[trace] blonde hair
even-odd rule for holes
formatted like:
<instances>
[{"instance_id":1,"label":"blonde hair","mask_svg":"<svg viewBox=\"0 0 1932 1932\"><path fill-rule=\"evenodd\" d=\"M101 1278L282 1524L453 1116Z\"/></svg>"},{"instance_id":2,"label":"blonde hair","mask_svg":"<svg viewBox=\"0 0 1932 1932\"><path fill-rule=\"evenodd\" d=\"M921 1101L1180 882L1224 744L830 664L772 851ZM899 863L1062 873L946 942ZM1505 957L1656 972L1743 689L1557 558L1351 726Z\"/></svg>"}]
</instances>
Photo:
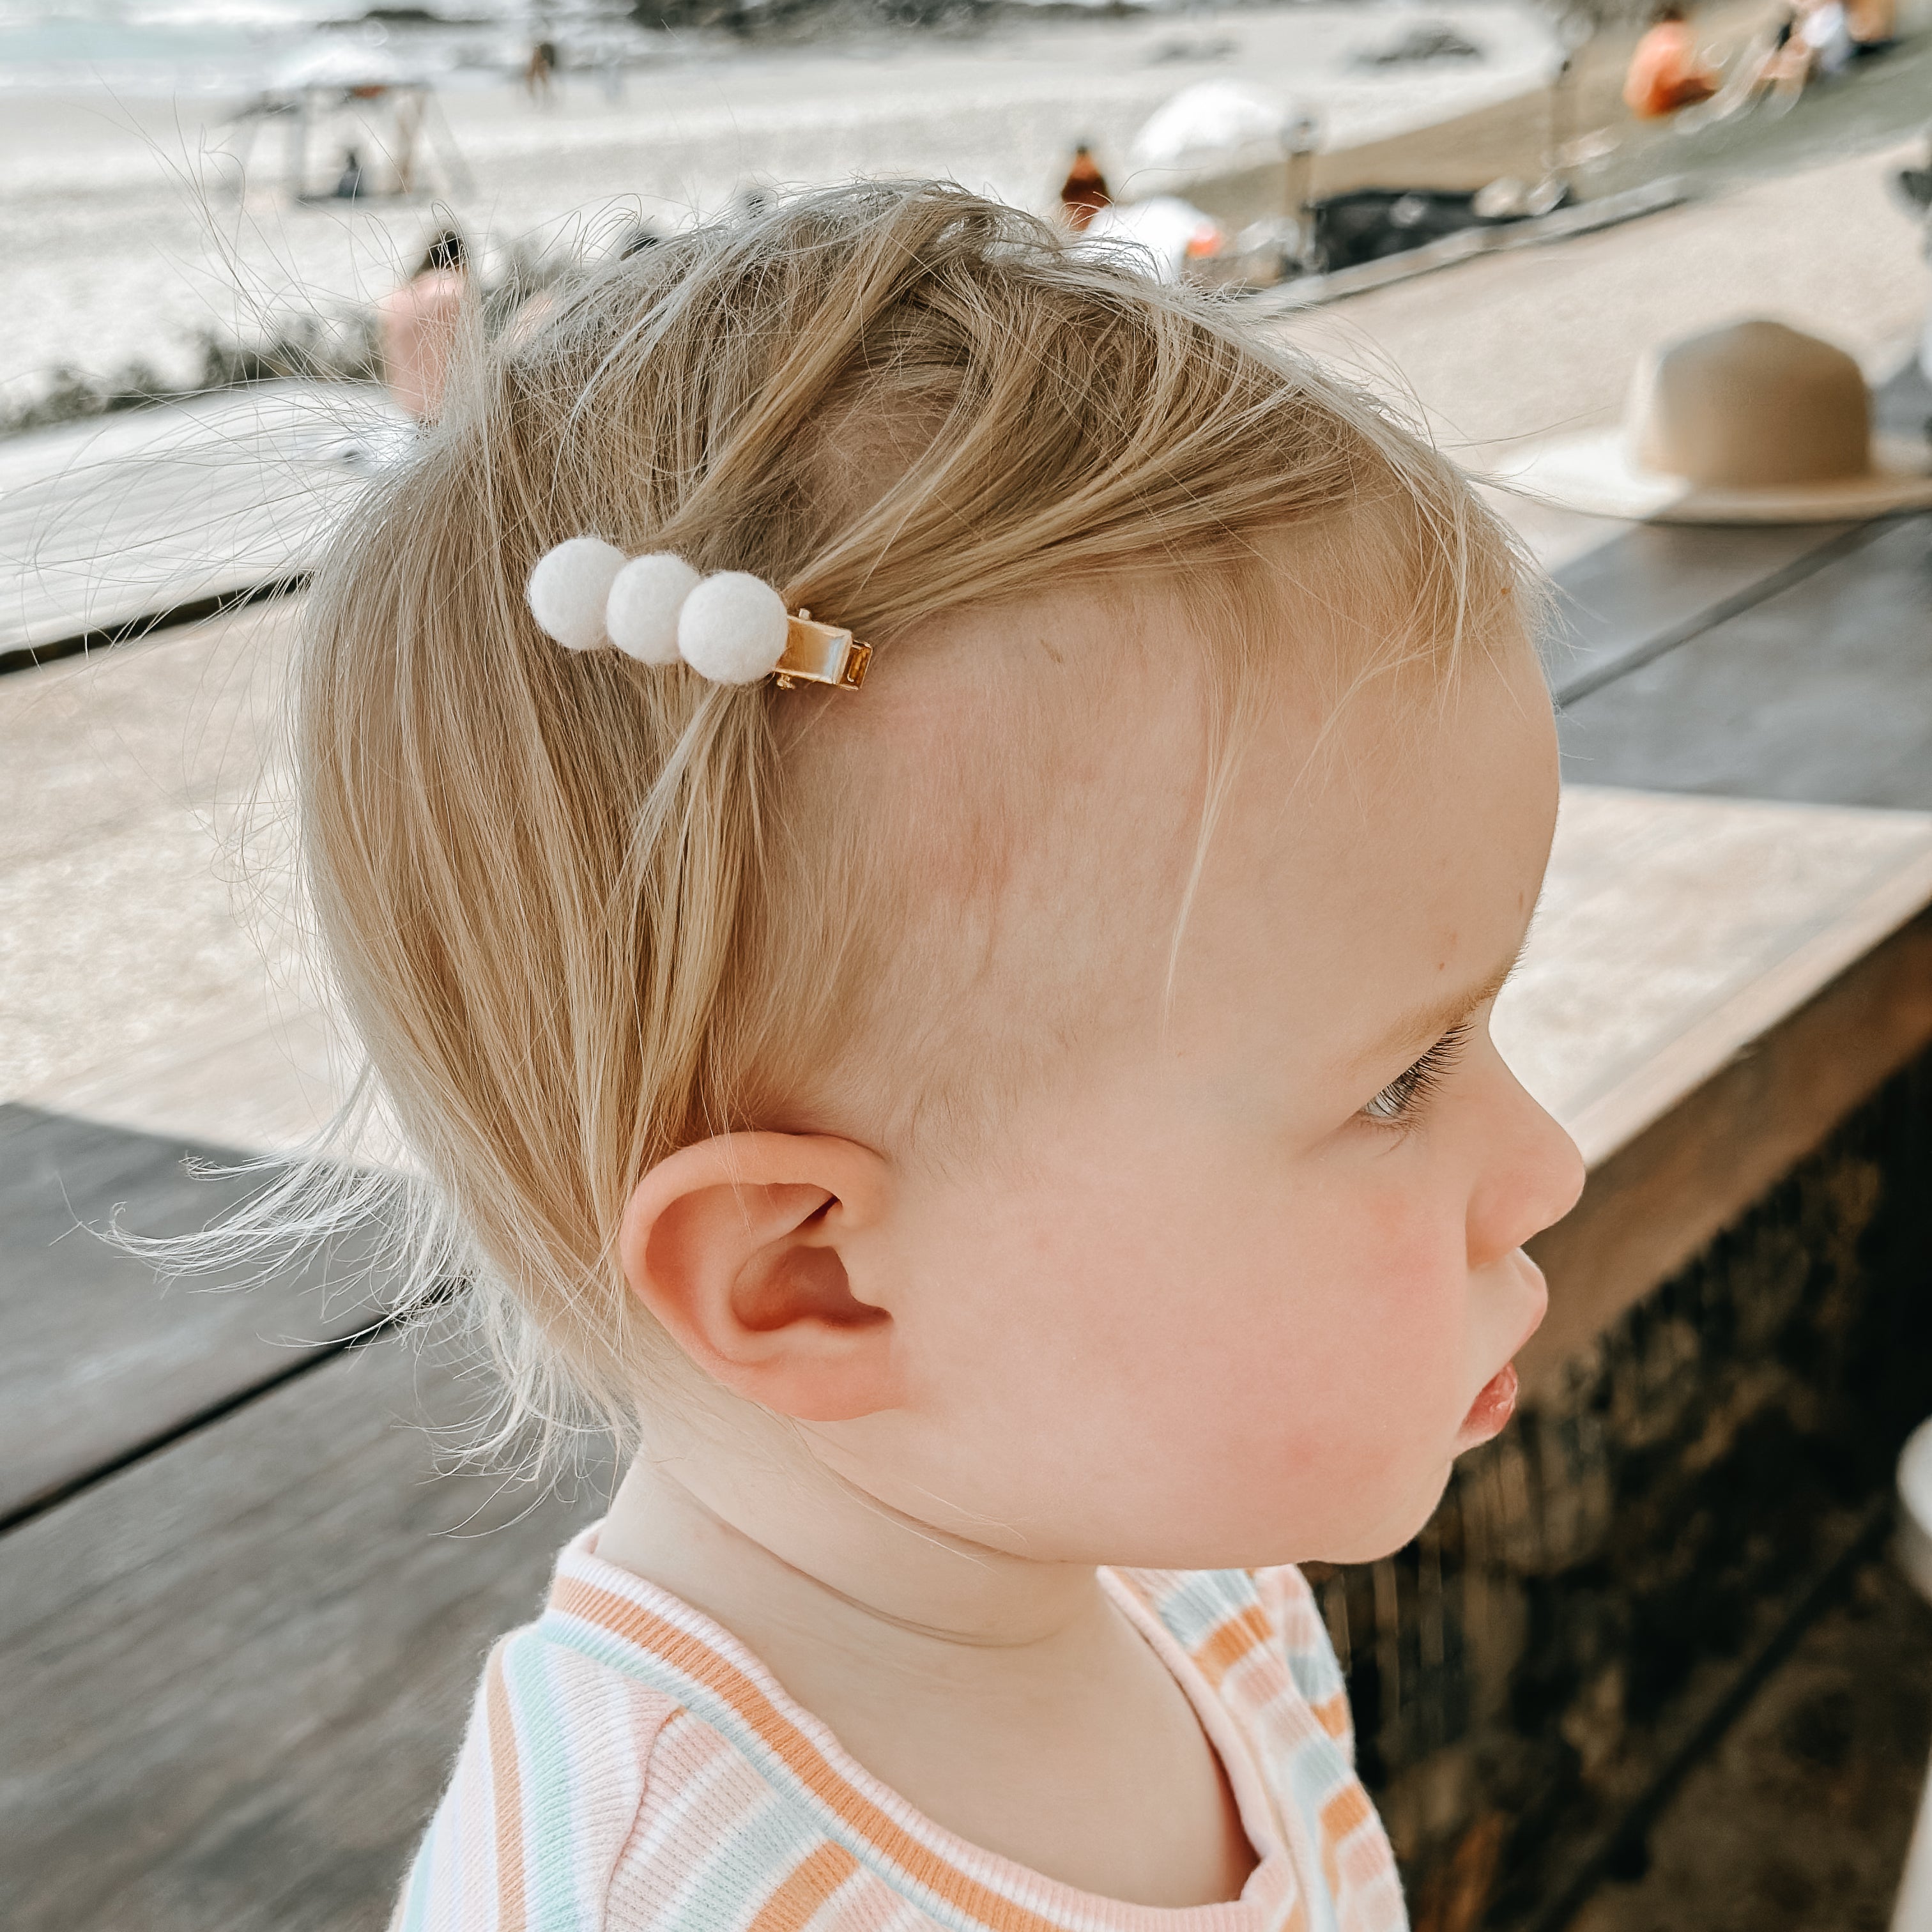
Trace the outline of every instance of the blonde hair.
<instances>
[{"instance_id":1,"label":"blonde hair","mask_svg":"<svg viewBox=\"0 0 1932 1932\"><path fill-rule=\"evenodd\" d=\"M801 1066L835 1036L867 910L889 887L854 842L787 819L785 706L865 704L868 698L717 687L686 671L561 651L538 632L523 602L530 567L559 540L593 533L630 552L674 550L701 570L748 569L890 654L940 614L1178 570L1239 577L1262 530L1292 527L1342 572L1372 580L1417 650L1442 658L1487 620L1519 576L1510 544L1452 466L1360 392L1249 338L1225 309L953 186L867 184L793 198L750 220L698 228L614 267L532 339L475 362L421 452L345 530L310 594L297 692L297 762L307 881L334 982L422 1173L443 1246L453 1248L519 1404L550 1406L560 1382L622 1424L663 1355L661 1338L625 1288L612 1250L623 1206L640 1174L675 1148L726 1127L767 1124L789 1099L772 1069Z\"/></svg>"}]
</instances>

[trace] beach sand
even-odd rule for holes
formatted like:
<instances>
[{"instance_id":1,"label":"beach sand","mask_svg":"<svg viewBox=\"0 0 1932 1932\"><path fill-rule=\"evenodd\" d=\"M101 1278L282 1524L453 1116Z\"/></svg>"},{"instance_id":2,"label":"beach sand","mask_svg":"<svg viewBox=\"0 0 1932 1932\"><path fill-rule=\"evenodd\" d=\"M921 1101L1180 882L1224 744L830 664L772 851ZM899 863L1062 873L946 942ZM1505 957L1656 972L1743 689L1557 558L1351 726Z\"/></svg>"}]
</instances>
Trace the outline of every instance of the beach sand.
<instances>
[{"instance_id":1,"label":"beach sand","mask_svg":"<svg viewBox=\"0 0 1932 1932\"><path fill-rule=\"evenodd\" d=\"M1484 49L1484 58L1384 70L1353 64L1418 16L1414 8L1348 6L1330 4L1008 25L971 38L885 34L800 48L746 48L695 40L659 66L629 70L615 100L593 75L568 74L548 108L508 85L446 89L438 100L469 177L411 200L292 206L280 186L287 138L281 124L262 125L244 170L237 162L248 133L230 118L236 103L13 95L0 116L0 240L14 298L0 356L0 394L25 394L62 362L103 375L140 356L172 374L186 370L197 328L248 336L288 311L362 303L392 286L434 223L452 216L492 244L609 243L641 220L668 226L727 207L750 185L834 182L856 176L946 176L1036 210L1051 208L1073 141L1088 139L1122 191L1129 140L1156 106L1182 86L1204 78L1240 79L1318 114L1324 144L1338 149L1388 139L1541 88L1559 57L1547 22L1525 6L1486 0L1430 10ZM344 122L314 140L312 180L322 185L351 140L372 159L387 126Z\"/></svg>"},{"instance_id":2,"label":"beach sand","mask_svg":"<svg viewBox=\"0 0 1932 1932\"><path fill-rule=\"evenodd\" d=\"M547 108L506 83L448 87L437 99L459 173L433 163L427 193L406 199L295 204L284 191L286 124L237 123L235 101L10 94L0 116L0 248L13 298L0 352L0 403L38 394L58 364L104 378L139 359L173 382L192 378L198 333L261 340L292 315L347 314L393 286L436 224L458 220L486 254L613 246L641 221L662 229L728 207L748 188L881 175L943 175L1042 212L1049 208L1072 140L1090 140L1118 195L1134 191L1126 158L1132 136L1161 101L1192 82L1237 79L1318 118L1312 190L1325 194L1366 184L1474 188L1504 174L1535 179L1555 141L1583 147L1571 176L1586 196L1670 172L1706 186L1829 160L1896 139L1932 102L1932 37L1807 98L1783 121L1756 115L1687 140L1678 123L1636 127L1617 98L1634 29L1606 28L1582 51L1559 96L1549 86L1561 58L1549 20L1510 0L1475 0L1430 11L1484 49L1482 59L1376 69L1358 61L1424 16L1414 5L1317 4L1005 25L969 38L906 32L765 49L694 38L625 74L615 99L596 75L569 74ZM330 179L349 141L374 161L388 129L383 109L365 126L346 118L316 130L310 147L311 184ZM1764 20L1772 0L1714 0L1698 13L1699 35L1720 56L1735 52ZM1813 249L1810 232L1778 238L1793 256ZM1694 307L1702 276L1694 266L1684 285ZM1907 14L1932 14L1932 0L1906 0Z\"/></svg>"}]
</instances>

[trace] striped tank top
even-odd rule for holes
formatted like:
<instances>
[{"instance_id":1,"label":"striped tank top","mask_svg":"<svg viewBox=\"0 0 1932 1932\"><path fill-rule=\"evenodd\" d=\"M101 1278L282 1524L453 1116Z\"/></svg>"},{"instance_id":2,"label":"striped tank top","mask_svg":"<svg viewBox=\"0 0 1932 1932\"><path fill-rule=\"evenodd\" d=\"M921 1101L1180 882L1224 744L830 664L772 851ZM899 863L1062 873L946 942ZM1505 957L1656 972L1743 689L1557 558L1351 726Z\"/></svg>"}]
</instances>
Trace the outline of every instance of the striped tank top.
<instances>
[{"instance_id":1,"label":"striped tank top","mask_svg":"<svg viewBox=\"0 0 1932 1932\"><path fill-rule=\"evenodd\" d=\"M1295 1569L1220 1572L1102 1571L1112 1596L1174 1673L1222 1760L1258 1862L1238 1900L1185 1910L1138 1906L1078 1891L973 1846L931 1821L855 1762L734 1637L670 1594L596 1558L593 1527L563 1551L543 1616L500 1642L489 1659L452 1780L422 1843L392 1920L392 1932L1402 1932L1407 1922L1389 1843L1353 1768L1352 1732L1342 1680L1308 1586Z\"/></svg>"}]
</instances>

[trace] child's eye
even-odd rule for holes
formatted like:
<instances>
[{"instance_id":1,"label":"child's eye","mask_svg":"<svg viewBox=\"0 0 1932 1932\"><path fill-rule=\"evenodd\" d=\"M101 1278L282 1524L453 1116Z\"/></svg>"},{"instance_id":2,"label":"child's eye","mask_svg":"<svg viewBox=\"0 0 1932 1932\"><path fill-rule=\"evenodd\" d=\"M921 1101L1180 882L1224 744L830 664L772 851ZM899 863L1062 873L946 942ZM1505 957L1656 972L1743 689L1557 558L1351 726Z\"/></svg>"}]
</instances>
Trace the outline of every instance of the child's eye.
<instances>
[{"instance_id":1,"label":"child's eye","mask_svg":"<svg viewBox=\"0 0 1932 1932\"><path fill-rule=\"evenodd\" d=\"M1419 1118L1427 1102L1456 1064L1470 1036L1473 1022L1465 1021L1443 1036L1420 1058L1376 1095L1361 1110L1366 1118L1384 1126L1406 1126Z\"/></svg>"}]
</instances>

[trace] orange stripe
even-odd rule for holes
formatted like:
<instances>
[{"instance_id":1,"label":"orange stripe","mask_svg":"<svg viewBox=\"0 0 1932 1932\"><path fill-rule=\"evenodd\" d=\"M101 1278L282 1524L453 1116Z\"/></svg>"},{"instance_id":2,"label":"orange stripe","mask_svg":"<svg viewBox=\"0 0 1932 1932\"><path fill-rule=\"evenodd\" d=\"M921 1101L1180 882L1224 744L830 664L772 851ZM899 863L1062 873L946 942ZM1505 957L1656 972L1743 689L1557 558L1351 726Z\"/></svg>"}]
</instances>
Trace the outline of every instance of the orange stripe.
<instances>
[{"instance_id":1,"label":"orange stripe","mask_svg":"<svg viewBox=\"0 0 1932 1932\"><path fill-rule=\"evenodd\" d=\"M498 1932L524 1932L526 1915L520 1778L514 1724L502 1664L500 1645L490 1656L485 1675L488 1730L494 1799L498 1891Z\"/></svg>"},{"instance_id":2,"label":"orange stripe","mask_svg":"<svg viewBox=\"0 0 1932 1932\"><path fill-rule=\"evenodd\" d=\"M1319 1857L1323 1875L1330 1898L1339 1901L1342 1894L1341 1876L1334 1840L1324 1834L1321 1838Z\"/></svg>"},{"instance_id":3,"label":"orange stripe","mask_svg":"<svg viewBox=\"0 0 1932 1932\"><path fill-rule=\"evenodd\" d=\"M1378 1835L1354 1838L1346 1847L1339 1861L1342 1876L1352 1887L1364 1892L1378 1882L1400 1883L1384 1842Z\"/></svg>"},{"instance_id":4,"label":"orange stripe","mask_svg":"<svg viewBox=\"0 0 1932 1932\"><path fill-rule=\"evenodd\" d=\"M1258 1605L1250 1605L1215 1628L1192 1652L1196 1662L1216 1689L1230 1670L1256 1648L1269 1644L1272 1636L1264 1616Z\"/></svg>"},{"instance_id":5,"label":"orange stripe","mask_svg":"<svg viewBox=\"0 0 1932 1932\"><path fill-rule=\"evenodd\" d=\"M857 1861L849 1851L834 1841L826 1840L806 1856L770 1897L751 1922L746 1932L802 1932L820 1908L857 1868Z\"/></svg>"},{"instance_id":6,"label":"orange stripe","mask_svg":"<svg viewBox=\"0 0 1932 1932\"><path fill-rule=\"evenodd\" d=\"M1332 1841L1338 1843L1373 1816L1372 1808L1361 1785L1352 1780L1336 1792L1322 1808L1318 1817L1322 1832Z\"/></svg>"},{"instance_id":7,"label":"orange stripe","mask_svg":"<svg viewBox=\"0 0 1932 1932\"><path fill-rule=\"evenodd\" d=\"M1339 1691L1310 1708L1324 1731L1332 1738L1340 1741L1347 1736L1350 1726L1350 1709L1346 1691Z\"/></svg>"},{"instance_id":8,"label":"orange stripe","mask_svg":"<svg viewBox=\"0 0 1932 1932\"><path fill-rule=\"evenodd\" d=\"M996 1932L1064 1932L1057 1923L1021 1906L940 1858L850 1784L748 1675L710 1646L628 1600L573 1578L558 1578L550 1600L559 1611L580 1618L646 1651L716 1693L827 1808L916 1882Z\"/></svg>"}]
</instances>

